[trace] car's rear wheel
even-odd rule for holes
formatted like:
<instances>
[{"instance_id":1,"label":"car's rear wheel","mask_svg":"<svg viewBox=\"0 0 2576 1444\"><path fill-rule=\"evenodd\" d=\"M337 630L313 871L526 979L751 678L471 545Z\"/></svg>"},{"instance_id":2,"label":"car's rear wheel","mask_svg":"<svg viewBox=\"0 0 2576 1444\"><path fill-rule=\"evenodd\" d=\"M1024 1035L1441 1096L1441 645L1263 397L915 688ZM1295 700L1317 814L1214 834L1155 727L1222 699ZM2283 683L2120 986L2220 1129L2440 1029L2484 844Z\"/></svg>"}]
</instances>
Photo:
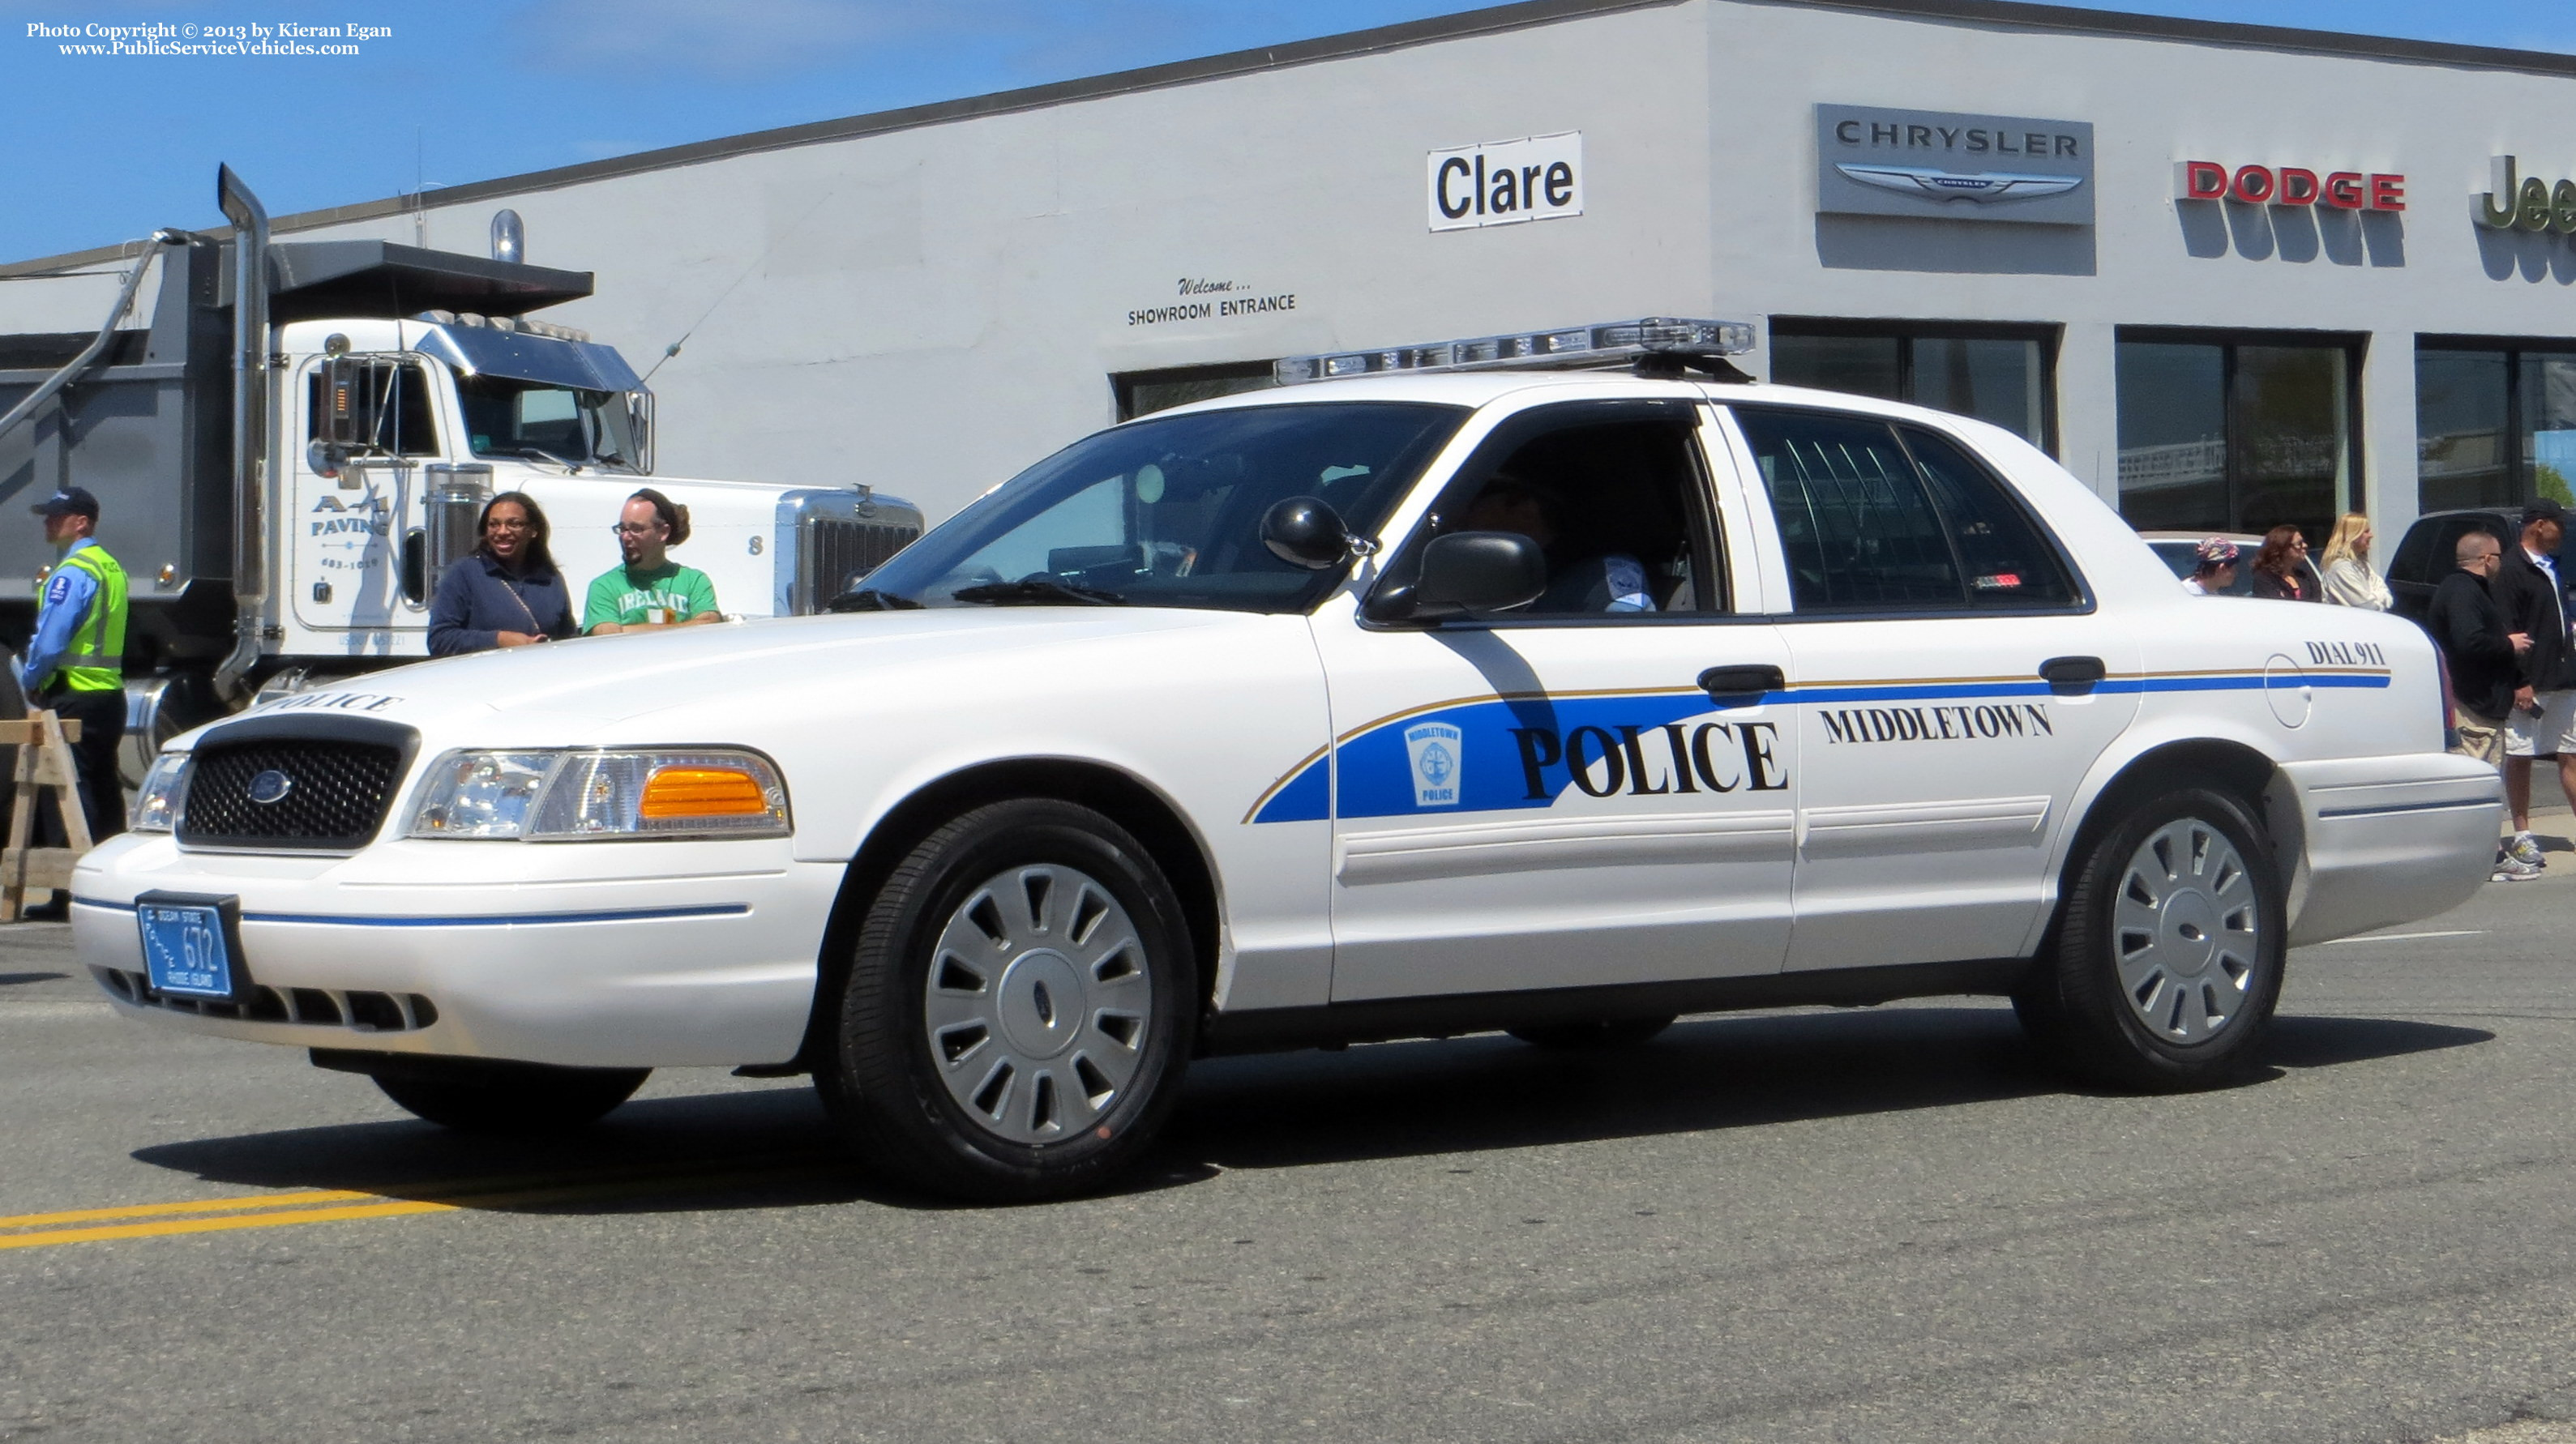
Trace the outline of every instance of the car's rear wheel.
<instances>
[{"instance_id":1,"label":"car's rear wheel","mask_svg":"<svg viewBox=\"0 0 2576 1444\"><path fill-rule=\"evenodd\" d=\"M1673 1015L1530 1025L1508 1029L1509 1036L1541 1048L1565 1051L1589 1051L1622 1048L1643 1044L1664 1032L1677 1020Z\"/></svg>"},{"instance_id":2,"label":"car's rear wheel","mask_svg":"<svg viewBox=\"0 0 2576 1444\"><path fill-rule=\"evenodd\" d=\"M2124 1088L2167 1091L2209 1086L2237 1071L2268 1027L2283 981L2286 912L2270 849L2245 804L2219 791L2178 789L2141 804L2095 838L2072 874L2057 936L2013 1002L2026 1029L2059 1062L2092 1081Z\"/></svg>"},{"instance_id":3,"label":"car's rear wheel","mask_svg":"<svg viewBox=\"0 0 2576 1444\"><path fill-rule=\"evenodd\" d=\"M953 1197L1002 1202L1059 1196L1103 1186L1147 1149L1175 1102L1191 1047L1198 995L1186 924L1176 895L1153 857L1122 827L1088 807L1032 798L979 807L933 832L894 870L868 907L844 984L829 1054L815 1076L827 1108L878 1166L908 1184Z\"/></svg>"},{"instance_id":4,"label":"car's rear wheel","mask_svg":"<svg viewBox=\"0 0 2576 1444\"><path fill-rule=\"evenodd\" d=\"M568 1130L592 1123L630 1098L648 1080L650 1069L603 1069L556 1067L529 1063L424 1057L371 1073L378 1087L394 1102L422 1119L460 1131L497 1135L532 1135Z\"/></svg>"}]
</instances>

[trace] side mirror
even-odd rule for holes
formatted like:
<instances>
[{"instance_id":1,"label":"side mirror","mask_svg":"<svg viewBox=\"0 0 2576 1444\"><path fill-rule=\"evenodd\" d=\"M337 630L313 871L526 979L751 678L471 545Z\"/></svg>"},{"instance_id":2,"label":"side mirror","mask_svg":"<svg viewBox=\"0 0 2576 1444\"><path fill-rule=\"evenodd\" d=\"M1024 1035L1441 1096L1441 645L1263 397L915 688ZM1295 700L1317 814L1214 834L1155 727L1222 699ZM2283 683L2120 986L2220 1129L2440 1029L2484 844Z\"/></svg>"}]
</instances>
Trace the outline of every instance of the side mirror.
<instances>
[{"instance_id":1,"label":"side mirror","mask_svg":"<svg viewBox=\"0 0 2576 1444\"><path fill-rule=\"evenodd\" d=\"M648 389L640 389L623 394L629 431L636 454L628 459L639 474L651 475L655 468L655 396ZM868 510L863 504L862 515Z\"/></svg>"},{"instance_id":2,"label":"side mirror","mask_svg":"<svg viewBox=\"0 0 2576 1444\"><path fill-rule=\"evenodd\" d=\"M1265 547L1277 558L1301 568L1321 571L1339 564L1350 555L1351 540L1345 523L1328 503L1309 495L1283 498L1265 513L1260 524L1260 537Z\"/></svg>"},{"instance_id":3,"label":"side mirror","mask_svg":"<svg viewBox=\"0 0 2576 1444\"><path fill-rule=\"evenodd\" d=\"M1507 610L1534 602L1545 590L1547 573L1544 556L1535 540L1514 532L1460 532L1436 538L1423 550L1418 579L1387 599L1395 607L1370 606L1370 615L1377 620L1435 621Z\"/></svg>"}]
</instances>

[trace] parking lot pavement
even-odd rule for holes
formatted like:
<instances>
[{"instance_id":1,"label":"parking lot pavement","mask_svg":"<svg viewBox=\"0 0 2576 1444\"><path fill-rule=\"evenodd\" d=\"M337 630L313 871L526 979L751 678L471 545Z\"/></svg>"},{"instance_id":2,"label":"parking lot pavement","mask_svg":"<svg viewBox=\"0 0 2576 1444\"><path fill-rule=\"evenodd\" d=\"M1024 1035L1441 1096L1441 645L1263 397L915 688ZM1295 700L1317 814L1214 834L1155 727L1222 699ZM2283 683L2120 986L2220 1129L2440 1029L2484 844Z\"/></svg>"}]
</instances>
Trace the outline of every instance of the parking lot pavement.
<instances>
[{"instance_id":1,"label":"parking lot pavement","mask_svg":"<svg viewBox=\"0 0 2576 1444\"><path fill-rule=\"evenodd\" d=\"M2576 958L2576 855L2538 882L2494 886L2448 917L2300 952L2263 1067L2236 1088L2156 1099L2073 1091L2032 1065L2007 1009L1973 999L1697 1019L1630 1053L1569 1058L1489 1037L1205 1063L1155 1167L1125 1194L1042 1207L954 1210L884 1191L839 1152L803 1086L681 1070L575 1141L513 1147L454 1137L405 1118L364 1083L279 1050L170 1035L115 1019L68 960L60 925L0 931L0 1440L957 1439L2335 1440L2550 1444L2576 1414Z\"/></svg>"}]
</instances>

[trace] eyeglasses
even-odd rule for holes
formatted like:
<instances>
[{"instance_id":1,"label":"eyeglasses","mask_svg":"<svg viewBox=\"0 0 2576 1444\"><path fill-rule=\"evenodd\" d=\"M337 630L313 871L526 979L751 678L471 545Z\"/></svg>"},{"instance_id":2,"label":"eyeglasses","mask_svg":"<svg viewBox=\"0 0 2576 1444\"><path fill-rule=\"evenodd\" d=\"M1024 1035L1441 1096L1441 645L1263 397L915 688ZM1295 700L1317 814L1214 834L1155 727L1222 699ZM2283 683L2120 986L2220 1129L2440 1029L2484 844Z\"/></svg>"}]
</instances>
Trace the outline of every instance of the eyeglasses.
<instances>
[{"instance_id":1,"label":"eyeglasses","mask_svg":"<svg viewBox=\"0 0 2576 1444\"><path fill-rule=\"evenodd\" d=\"M663 529L659 521L651 523L637 524L618 524L611 527L612 533L617 535L641 537Z\"/></svg>"},{"instance_id":2,"label":"eyeglasses","mask_svg":"<svg viewBox=\"0 0 2576 1444\"><path fill-rule=\"evenodd\" d=\"M496 519L487 520L484 527L488 531L527 531L532 529L532 523L524 518L508 519Z\"/></svg>"}]
</instances>

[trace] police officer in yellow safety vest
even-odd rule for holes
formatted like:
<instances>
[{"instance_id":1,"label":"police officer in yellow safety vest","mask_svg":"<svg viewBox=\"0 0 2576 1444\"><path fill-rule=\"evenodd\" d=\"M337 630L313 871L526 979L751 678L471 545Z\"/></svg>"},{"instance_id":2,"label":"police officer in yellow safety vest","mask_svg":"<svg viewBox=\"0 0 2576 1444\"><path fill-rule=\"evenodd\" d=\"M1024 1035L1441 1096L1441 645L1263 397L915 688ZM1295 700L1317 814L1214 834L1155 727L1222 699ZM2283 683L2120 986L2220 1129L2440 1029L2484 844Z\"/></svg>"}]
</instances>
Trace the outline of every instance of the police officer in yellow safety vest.
<instances>
[{"instance_id":1,"label":"police officer in yellow safety vest","mask_svg":"<svg viewBox=\"0 0 2576 1444\"><path fill-rule=\"evenodd\" d=\"M19 679L30 704L82 722L82 734L74 750L87 821L95 841L123 831L126 821L117 757L126 717L122 667L128 619L128 588L125 570L93 538L100 509L96 498L86 489L70 486L32 509L43 518L46 539L61 555L43 588L35 631ZM51 827L51 808L40 809L38 823Z\"/></svg>"}]
</instances>

